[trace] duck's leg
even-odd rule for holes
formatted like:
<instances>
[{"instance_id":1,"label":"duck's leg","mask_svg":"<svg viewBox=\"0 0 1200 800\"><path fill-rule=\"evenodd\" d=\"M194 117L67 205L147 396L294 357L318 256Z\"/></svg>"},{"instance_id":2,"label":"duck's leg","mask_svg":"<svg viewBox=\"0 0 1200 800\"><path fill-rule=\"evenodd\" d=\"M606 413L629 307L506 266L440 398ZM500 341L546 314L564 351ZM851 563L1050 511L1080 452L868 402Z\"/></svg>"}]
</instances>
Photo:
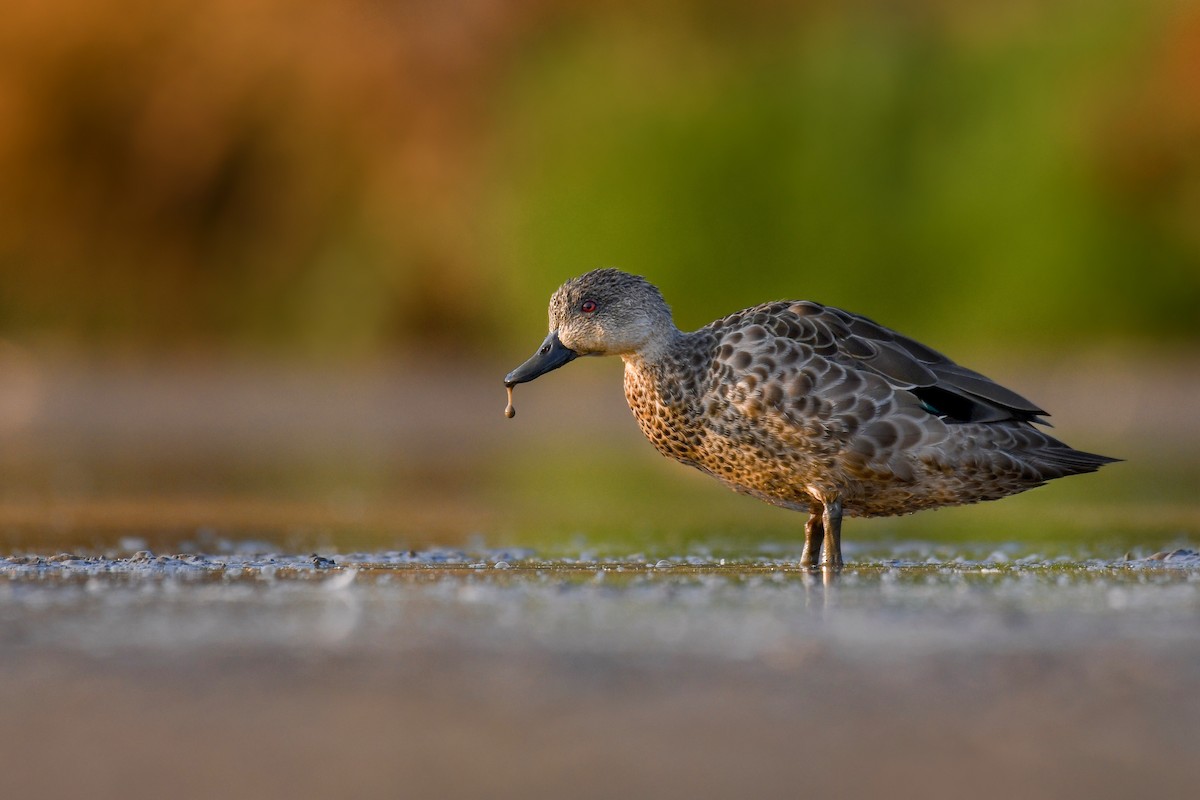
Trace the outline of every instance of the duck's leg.
<instances>
[{"instance_id":1,"label":"duck's leg","mask_svg":"<svg viewBox=\"0 0 1200 800\"><path fill-rule=\"evenodd\" d=\"M840 531L842 518L842 503L838 497L825 502L822 517L822 526L824 530L824 546L821 559L821 567L839 569L843 566L843 561L841 551Z\"/></svg>"},{"instance_id":2,"label":"duck's leg","mask_svg":"<svg viewBox=\"0 0 1200 800\"><path fill-rule=\"evenodd\" d=\"M805 525L805 541L800 563L800 567L811 567L817 564L824 538L824 529L821 508L815 508L810 511L810 515Z\"/></svg>"}]
</instances>

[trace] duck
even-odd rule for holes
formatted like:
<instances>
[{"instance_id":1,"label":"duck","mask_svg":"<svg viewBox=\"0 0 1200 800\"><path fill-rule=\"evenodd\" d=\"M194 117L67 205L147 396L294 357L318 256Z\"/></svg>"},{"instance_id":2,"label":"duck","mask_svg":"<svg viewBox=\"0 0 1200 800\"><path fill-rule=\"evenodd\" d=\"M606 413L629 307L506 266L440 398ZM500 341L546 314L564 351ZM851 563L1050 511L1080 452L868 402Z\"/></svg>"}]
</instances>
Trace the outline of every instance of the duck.
<instances>
[{"instance_id":1,"label":"duck","mask_svg":"<svg viewBox=\"0 0 1200 800\"><path fill-rule=\"evenodd\" d=\"M679 331L661 291L644 277L605 267L565 281L549 301L549 332L535 354L503 378L510 399L505 416L513 417L512 387L549 373L582 356L619 356L624 362L624 394L642 433L661 454L708 474L735 491L786 509L808 512L800 567L841 570L842 518L888 516L1004 498L1064 476L1093 472L1117 459L1073 449L1042 430L1048 413L1022 396L925 345L858 314L809 300L771 302L740 310L692 332Z\"/></svg>"}]
</instances>

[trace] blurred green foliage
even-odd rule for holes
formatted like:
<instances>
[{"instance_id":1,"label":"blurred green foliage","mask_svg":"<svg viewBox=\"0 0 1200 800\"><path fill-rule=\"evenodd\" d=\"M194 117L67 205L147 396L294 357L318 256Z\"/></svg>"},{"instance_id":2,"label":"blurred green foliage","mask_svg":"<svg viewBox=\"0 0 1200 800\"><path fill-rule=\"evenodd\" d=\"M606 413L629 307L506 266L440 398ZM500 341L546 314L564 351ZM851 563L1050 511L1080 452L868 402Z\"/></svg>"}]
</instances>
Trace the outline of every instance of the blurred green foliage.
<instances>
[{"instance_id":1,"label":"blurred green foliage","mask_svg":"<svg viewBox=\"0 0 1200 800\"><path fill-rule=\"evenodd\" d=\"M524 296L543 294L570 265L615 264L656 277L690 326L756 301L809 296L850 307L941 339L984 339L1195 338L1200 297L1200 250L1196 158L1200 153L1200 129L1193 127L1180 153L1152 152L1162 119L1130 118L1152 100L1137 95L1141 81L1165 79L1154 72L1155 47L1168 47L1151 3L1019 3L899 10L891 5L813 10L779 24L769 16L732 31L709 20L685 18L668 25L617 24L585 27L551 41L517 81L507 142L521 156L500 185L514 189L510 271ZM1181 174L1143 178L1139 161L1164 158ZM1146 182L1192 182L1171 199ZM1200 103L1194 75L1178 94L1176 102ZM1200 43L1196 19L1178 47Z\"/></svg>"},{"instance_id":2,"label":"blurred green foliage","mask_svg":"<svg viewBox=\"0 0 1200 800\"><path fill-rule=\"evenodd\" d=\"M1170 0L1014 0L994 3L784 2L653 2L582 4L542 0L505 3L278 0L12 0L0 28L0 335L87 345L271 347L342 354L434 341L464 349L534 343L548 293L564 278L604 264L639 272L660 283L685 328L768 298L808 297L849 307L947 347L959 342L1196 344L1200 286L1200 9Z\"/></svg>"}]
</instances>

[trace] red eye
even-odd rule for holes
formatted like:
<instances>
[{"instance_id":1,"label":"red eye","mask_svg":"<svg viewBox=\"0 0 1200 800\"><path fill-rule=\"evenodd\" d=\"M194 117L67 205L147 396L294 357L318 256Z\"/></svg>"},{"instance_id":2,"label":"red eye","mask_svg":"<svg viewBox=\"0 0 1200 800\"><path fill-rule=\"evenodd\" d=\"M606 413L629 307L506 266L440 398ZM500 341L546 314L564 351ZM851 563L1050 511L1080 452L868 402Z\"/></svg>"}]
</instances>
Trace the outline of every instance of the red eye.
<instances>
[{"instance_id":1,"label":"red eye","mask_svg":"<svg viewBox=\"0 0 1200 800\"><path fill-rule=\"evenodd\" d=\"M591 300L585 300L581 305L581 311L584 313L591 313L597 310L597 303Z\"/></svg>"}]
</instances>

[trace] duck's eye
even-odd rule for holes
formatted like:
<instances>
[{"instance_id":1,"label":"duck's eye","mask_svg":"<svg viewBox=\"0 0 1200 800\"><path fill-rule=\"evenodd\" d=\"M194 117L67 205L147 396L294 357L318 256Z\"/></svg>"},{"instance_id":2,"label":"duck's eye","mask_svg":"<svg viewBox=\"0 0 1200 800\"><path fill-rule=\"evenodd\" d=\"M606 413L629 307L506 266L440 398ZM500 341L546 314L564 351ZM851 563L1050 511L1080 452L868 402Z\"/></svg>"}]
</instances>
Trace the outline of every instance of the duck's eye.
<instances>
[{"instance_id":1,"label":"duck's eye","mask_svg":"<svg viewBox=\"0 0 1200 800\"><path fill-rule=\"evenodd\" d=\"M598 307L596 302L591 300L584 300L580 306L581 312L589 314L595 312Z\"/></svg>"}]
</instances>

